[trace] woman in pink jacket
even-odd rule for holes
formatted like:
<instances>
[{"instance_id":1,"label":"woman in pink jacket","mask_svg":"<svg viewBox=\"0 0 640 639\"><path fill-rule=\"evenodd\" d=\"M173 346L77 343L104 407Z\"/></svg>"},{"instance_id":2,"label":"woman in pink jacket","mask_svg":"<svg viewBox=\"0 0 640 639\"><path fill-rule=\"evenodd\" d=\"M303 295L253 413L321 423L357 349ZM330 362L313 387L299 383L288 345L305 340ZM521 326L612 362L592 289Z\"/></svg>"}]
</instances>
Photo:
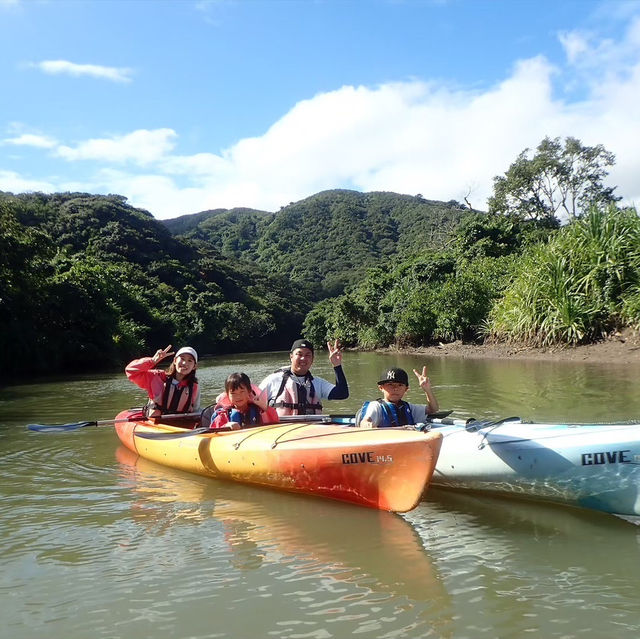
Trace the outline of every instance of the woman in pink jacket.
<instances>
[{"instance_id":1,"label":"woman in pink jacket","mask_svg":"<svg viewBox=\"0 0 640 639\"><path fill-rule=\"evenodd\" d=\"M176 353L171 364L166 372L155 367L163 360L174 355L169 344L165 349L158 349L153 357L146 357L130 362L125 370L127 378L148 393L149 401L146 407L148 417L155 417L165 414L190 413L200 411L200 391L195 373L196 373L198 358L196 350L188 346L179 349Z\"/></svg>"}]
</instances>

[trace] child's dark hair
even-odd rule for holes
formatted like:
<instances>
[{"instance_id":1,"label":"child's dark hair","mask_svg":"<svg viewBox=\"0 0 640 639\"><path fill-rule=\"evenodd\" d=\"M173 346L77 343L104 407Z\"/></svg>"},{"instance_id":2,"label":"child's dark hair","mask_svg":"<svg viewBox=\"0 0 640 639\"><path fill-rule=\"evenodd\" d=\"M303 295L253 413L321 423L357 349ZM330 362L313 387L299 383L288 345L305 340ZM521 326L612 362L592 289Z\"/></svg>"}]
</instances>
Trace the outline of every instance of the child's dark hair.
<instances>
[{"instance_id":1,"label":"child's dark hair","mask_svg":"<svg viewBox=\"0 0 640 639\"><path fill-rule=\"evenodd\" d=\"M244 373L231 373L227 378L225 382L225 392L236 390L241 387L245 386L250 393L252 391L251 382L248 376Z\"/></svg>"}]
</instances>

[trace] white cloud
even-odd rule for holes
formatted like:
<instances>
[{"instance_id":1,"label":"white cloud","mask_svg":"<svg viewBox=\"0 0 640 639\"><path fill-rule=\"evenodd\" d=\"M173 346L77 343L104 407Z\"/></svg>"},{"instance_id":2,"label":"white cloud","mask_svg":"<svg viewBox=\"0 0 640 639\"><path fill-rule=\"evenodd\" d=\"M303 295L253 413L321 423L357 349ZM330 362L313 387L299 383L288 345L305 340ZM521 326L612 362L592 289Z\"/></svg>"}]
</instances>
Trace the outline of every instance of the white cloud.
<instances>
[{"instance_id":1,"label":"white cloud","mask_svg":"<svg viewBox=\"0 0 640 639\"><path fill-rule=\"evenodd\" d=\"M191 183L202 195L202 206L193 210L216 207L249 206L271 210L320 190L348 185L361 190L388 190L413 194L420 193L432 199L461 199L468 193L470 184L477 186L469 197L475 206L484 207L491 190L493 177L502 172L525 146L535 146L545 135L549 124L559 128L555 121L556 107L551 99L551 79L554 69L540 57L518 64L512 76L486 94L441 89L423 82L394 83L373 88L348 86L299 103L261 137L242 140L219 156L200 154L197 163L198 171L190 171ZM171 161L162 165L175 176L185 173Z\"/></svg>"},{"instance_id":2,"label":"white cloud","mask_svg":"<svg viewBox=\"0 0 640 639\"><path fill-rule=\"evenodd\" d=\"M260 137L245 138L219 153L178 154L179 135L173 129L137 130L125 135L92 139L51 149L56 156L72 162L98 163L92 178L83 191L120 193L161 219L212 208L242 206L272 210L327 188L355 188L363 191L382 190L422 195L431 199L462 201L466 195L476 208L485 208L493 186L493 177L503 174L523 149L535 147L545 136L558 137L575 136L587 145L602 144L618 158L608 181L627 202L640 203L640 158L636 142L640 137L640 119L636 114L640 96L640 19L628 20L626 32L619 39L598 40L593 33L565 32L558 36L566 51L566 61L553 65L543 56L517 61L503 80L485 90L469 90L420 81L388 83L376 87L346 86L298 102ZM567 101L567 88L580 97ZM18 131L14 140L29 140Z\"/></svg>"},{"instance_id":3,"label":"white cloud","mask_svg":"<svg viewBox=\"0 0 640 639\"><path fill-rule=\"evenodd\" d=\"M575 64L584 55L589 51L588 35L575 31L570 32L561 32L559 35L559 40L565 51L569 64Z\"/></svg>"},{"instance_id":4,"label":"white cloud","mask_svg":"<svg viewBox=\"0 0 640 639\"><path fill-rule=\"evenodd\" d=\"M12 171L0 170L0 191L16 193L29 192L52 192L56 190L57 186L50 182L42 180L31 179L22 177L17 173Z\"/></svg>"},{"instance_id":5,"label":"white cloud","mask_svg":"<svg viewBox=\"0 0 640 639\"><path fill-rule=\"evenodd\" d=\"M120 171L108 169L101 172L96 178L95 189L91 192L115 193L124 194L133 205L147 210L159 218L175 217L184 214L192 213L214 207L213 202L209 207L207 203L207 194L199 187L180 187L170 176L153 174L133 175Z\"/></svg>"},{"instance_id":6,"label":"white cloud","mask_svg":"<svg viewBox=\"0 0 640 639\"><path fill-rule=\"evenodd\" d=\"M3 140L4 144L33 147L46 149L55 147L57 144L56 140L46 135L34 134L25 134Z\"/></svg>"},{"instance_id":7,"label":"white cloud","mask_svg":"<svg viewBox=\"0 0 640 639\"><path fill-rule=\"evenodd\" d=\"M79 64L64 60L47 60L31 64L45 73L53 75L70 75L75 77L86 76L118 82L130 82L133 71L128 68L121 68L89 64Z\"/></svg>"},{"instance_id":8,"label":"white cloud","mask_svg":"<svg viewBox=\"0 0 640 639\"><path fill-rule=\"evenodd\" d=\"M596 33L582 30L575 30L562 32L557 36L565 52L570 72L579 76L587 86L595 86L604 78L612 76L624 76L629 70L637 64L640 53L640 16L633 16L628 19L623 37L618 39L610 38L599 38Z\"/></svg>"},{"instance_id":9,"label":"white cloud","mask_svg":"<svg viewBox=\"0 0 640 639\"><path fill-rule=\"evenodd\" d=\"M225 161L222 157L209 153L199 153L191 156L170 156L163 158L159 164L164 172L173 175L189 175L194 178L205 176L225 171L229 169L229 163Z\"/></svg>"},{"instance_id":10,"label":"white cloud","mask_svg":"<svg viewBox=\"0 0 640 639\"><path fill-rule=\"evenodd\" d=\"M144 166L157 162L174 148L174 140L178 135L171 129L164 128L153 130L137 130L125 135L108 138L97 138L84 141L74 147L62 145L56 148L56 154L69 161L88 160L107 162L118 164L129 162Z\"/></svg>"}]
</instances>

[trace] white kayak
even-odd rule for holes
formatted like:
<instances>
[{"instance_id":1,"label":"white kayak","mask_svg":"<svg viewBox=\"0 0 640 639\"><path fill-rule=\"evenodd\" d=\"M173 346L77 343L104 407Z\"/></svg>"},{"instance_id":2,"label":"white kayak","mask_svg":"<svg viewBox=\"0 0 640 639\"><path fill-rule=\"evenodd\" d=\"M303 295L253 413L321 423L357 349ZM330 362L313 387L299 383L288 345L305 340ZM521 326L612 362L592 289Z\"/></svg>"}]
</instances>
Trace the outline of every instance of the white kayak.
<instances>
[{"instance_id":1,"label":"white kayak","mask_svg":"<svg viewBox=\"0 0 640 639\"><path fill-rule=\"evenodd\" d=\"M624 515L640 516L640 422L585 424L565 424L531 423L515 418L492 421L445 419L433 420L432 428L442 433L444 438L432 481L434 486L499 493L561 503Z\"/></svg>"}]
</instances>

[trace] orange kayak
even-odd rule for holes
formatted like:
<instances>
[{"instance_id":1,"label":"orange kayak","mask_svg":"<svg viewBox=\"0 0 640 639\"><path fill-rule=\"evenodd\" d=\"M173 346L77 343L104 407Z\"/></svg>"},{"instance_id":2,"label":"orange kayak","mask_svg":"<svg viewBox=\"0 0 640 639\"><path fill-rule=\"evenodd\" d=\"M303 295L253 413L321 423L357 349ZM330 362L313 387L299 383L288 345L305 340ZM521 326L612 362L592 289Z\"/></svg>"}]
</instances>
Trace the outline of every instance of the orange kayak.
<instances>
[{"instance_id":1,"label":"orange kayak","mask_svg":"<svg viewBox=\"0 0 640 639\"><path fill-rule=\"evenodd\" d=\"M416 507L433 474L443 437L439 432L420 433L416 431L397 429L361 429L339 425L299 422L270 425L239 430L174 437L168 434L185 435L190 431L157 419L145 419L129 411L124 411L117 416L116 433L125 446L145 459L181 470L218 479L231 480L339 500L388 511L405 512Z\"/></svg>"}]
</instances>

